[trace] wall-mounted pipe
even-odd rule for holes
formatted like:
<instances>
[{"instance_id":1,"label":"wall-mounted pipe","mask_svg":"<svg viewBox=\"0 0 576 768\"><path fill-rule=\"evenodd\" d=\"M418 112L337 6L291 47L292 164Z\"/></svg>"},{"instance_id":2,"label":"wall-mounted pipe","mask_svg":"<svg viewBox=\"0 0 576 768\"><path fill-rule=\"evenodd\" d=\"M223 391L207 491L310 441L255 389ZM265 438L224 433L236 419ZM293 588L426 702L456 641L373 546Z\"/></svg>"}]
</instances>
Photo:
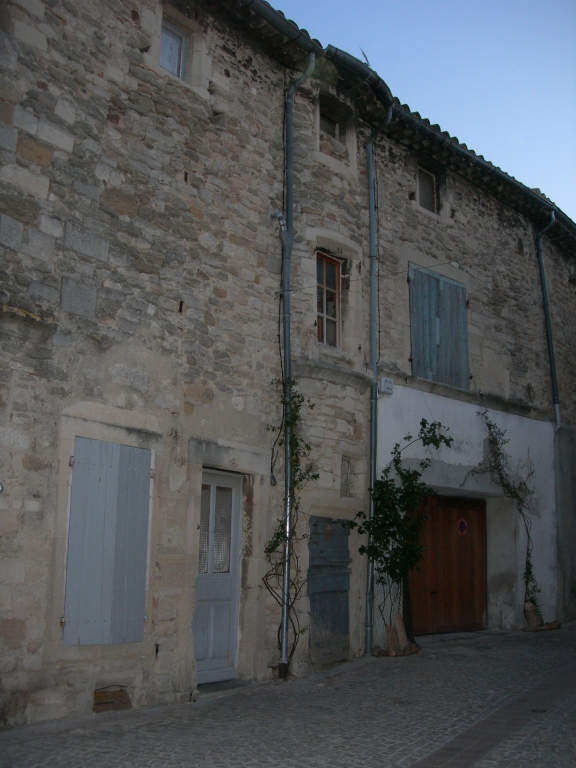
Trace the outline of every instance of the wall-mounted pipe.
<instances>
[{"instance_id":1,"label":"wall-mounted pipe","mask_svg":"<svg viewBox=\"0 0 576 768\"><path fill-rule=\"evenodd\" d=\"M313 72L315 65L315 52L310 52L306 70L288 89L285 102L285 216L278 216L280 225L280 235L282 246L282 287L283 367L284 433L285 465L284 531L280 649L279 676L283 679L287 677L289 667L290 575L291 538L293 519L293 471L291 409L292 387L291 354L291 340L290 281L291 257L294 237L293 228L293 159L294 155L293 134L293 98L297 89Z\"/></svg>"},{"instance_id":2,"label":"wall-mounted pipe","mask_svg":"<svg viewBox=\"0 0 576 768\"><path fill-rule=\"evenodd\" d=\"M369 290L370 305L369 330L370 361L372 377L370 400L370 416L369 477L370 489L374 488L377 477L377 426L378 404L378 363L377 340L377 318L378 314L377 299L377 279L376 202L374 156L374 142L377 136L388 124L392 117L392 105L387 110L386 118L383 123L372 132L366 144L368 179L369 217L369 261L370 265ZM374 576L374 561L369 558L367 569L365 636L365 655L371 654L373 636ZM370 490L368 514L369 521L373 518L374 506L371 490Z\"/></svg>"},{"instance_id":3,"label":"wall-mounted pipe","mask_svg":"<svg viewBox=\"0 0 576 768\"><path fill-rule=\"evenodd\" d=\"M551 321L546 278L542 247L542 236L554 225L556 217L554 211L552 211L549 223L542 229L536 232L535 242L540 274L543 302L545 322L549 359L552 390L556 422L556 429L559 430L561 426L561 418L555 359Z\"/></svg>"}]
</instances>

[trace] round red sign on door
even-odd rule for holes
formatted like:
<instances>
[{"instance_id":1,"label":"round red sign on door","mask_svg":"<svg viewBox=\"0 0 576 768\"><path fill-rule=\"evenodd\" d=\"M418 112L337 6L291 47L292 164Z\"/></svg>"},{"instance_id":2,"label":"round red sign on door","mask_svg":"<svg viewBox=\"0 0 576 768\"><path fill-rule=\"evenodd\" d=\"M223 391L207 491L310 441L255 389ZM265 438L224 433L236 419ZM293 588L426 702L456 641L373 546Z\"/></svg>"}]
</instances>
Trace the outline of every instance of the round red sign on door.
<instances>
[{"instance_id":1,"label":"round red sign on door","mask_svg":"<svg viewBox=\"0 0 576 768\"><path fill-rule=\"evenodd\" d=\"M468 529L468 525L467 521L463 518L460 518L457 525L457 529L459 534L461 535L465 535Z\"/></svg>"}]
</instances>

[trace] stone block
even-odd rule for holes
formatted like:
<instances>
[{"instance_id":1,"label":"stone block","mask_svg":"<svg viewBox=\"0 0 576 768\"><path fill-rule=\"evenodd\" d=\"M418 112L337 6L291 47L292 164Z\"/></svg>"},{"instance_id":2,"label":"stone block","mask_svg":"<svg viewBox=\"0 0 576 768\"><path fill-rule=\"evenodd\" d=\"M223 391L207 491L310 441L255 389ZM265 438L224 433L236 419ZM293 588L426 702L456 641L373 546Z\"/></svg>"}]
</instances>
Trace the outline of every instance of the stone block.
<instances>
[{"instance_id":1,"label":"stone block","mask_svg":"<svg viewBox=\"0 0 576 768\"><path fill-rule=\"evenodd\" d=\"M32 281L29 285L27 291L27 295L43 299L51 303L57 303L59 296L59 292L56 290L36 281Z\"/></svg>"},{"instance_id":2,"label":"stone block","mask_svg":"<svg viewBox=\"0 0 576 768\"><path fill-rule=\"evenodd\" d=\"M45 4L40 0L15 0L15 4L19 6L28 12L32 16L41 21L44 19L45 11Z\"/></svg>"},{"instance_id":3,"label":"stone block","mask_svg":"<svg viewBox=\"0 0 576 768\"><path fill-rule=\"evenodd\" d=\"M74 137L69 133L48 122L43 119L40 119L38 127L38 138L66 152L72 152L74 145Z\"/></svg>"},{"instance_id":4,"label":"stone block","mask_svg":"<svg viewBox=\"0 0 576 768\"><path fill-rule=\"evenodd\" d=\"M61 306L63 310L80 316L91 318L95 318L96 296L96 287L92 284L65 277L62 281Z\"/></svg>"},{"instance_id":5,"label":"stone block","mask_svg":"<svg viewBox=\"0 0 576 768\"><path fill-rule=\"evenodd\" d=\"M0 66L8 70L15 70L18 62L18 48L12 39L2 31L0 31Z\"/></svg>"},{"instance_id":6,"label":"stone block","mask_svg":"<svg viewBox=\"0 0 576 768\"><path fill-rule=\"evenodd\" d=\"M41 214L39 221L39 229L46 234L51 235L56 238L62 238L64 229L63 223L57 219L55 219L44 214Z\"/></svg>"},{"instance_id":7,"label":"stone block","mask_svg":"<svg viewBox=\"0 0 576 768\"><path fill-rule=\"evenodd\" d=\"M17 129L4 123L0 123L0 148L9 151L15 151L18 137L18 133Z\"/></svg>"},{"instance_id":8,"label":"stone block","mask_svg":"<svg viewBox=\"0 0 576 768\"><path fill-rule=\"evenodd\" d=\"M111 208L121 215L126 215L133 218L137 215L138 209L138 200L132 195L127 194L118 189L108 189L103 196L102 201L103 203Z\"/></svg>"},{"instance_id":9,"label":"stone block","mask_svg":"<svg viewBox=\"0 0 576 768\"><path fill-rule=\"evenodd\" d=\"M0 121L7 125L11 125L13 122L14 110L14 106L10 103L6 101L0 100ZM0 67L1 65L1 55L0 57Z\"/></svg>"},{"instance_id":10,"label":"stone block","mask_svg":"<svg viewBox=\"0 0 576 768\"><path fill-rule=\"evenodd\" d=\"M20 105L16 105L14 109L13 118L13 123L15 127L35 136L38 130L39 119L30 111L25 109Z\"/></svg>"},{"instance_id":11,"label":"stone block","mask_svg":"<svg viewBox=\"0 0 576 768\"><path fill-rule=\"evenodd\" d=\"M42 32L35 27L24 23L18 20L15 20L14 25L14 35L15 39L25 44L43 51L47 51L47 38Z\"/></svg>"},{"instance_id":12,"label":"stone block","mask_svg":"<svg viewBox=\"0 0 576 768\"><path fill-rule=\"evenodd\" d=\"M134 369L122 364L115 364L112 369L112 382L130 387L142 393L148 392L148 375L139 369Z\"/></svg>"},{"instance_id":13,"label":"stone block","mask_svg":"<svg viewBox=\"0 0 576 768\"><path fill-rule=\"evenodd\" d=\"M58 330L53 334L52 339L52 343L54 347L68 347L72 345L73 341L72 334L68 333Z\"/></svg>"},{"instance_id":14,"label":"stone block","mask_svg":"<svg viewBox=\"0 0 576 768\"><path fill-rule=\"evenodd\" d=\"M29 439L27 435L19 430L9 427L0 427L0 446L4 447L16 452L26 451L29 446Z\"/></svg>"},{"instance_id":15,"label":"stone block","mask_svg":"<svg viewBox=\"0 0 576 768\"><path fill-rule=\"evenodd\" d=\"M100 197L100 190L98 187L79 181L74 181L74 188L78 193L87 197L95 201L99 201Z\"/></svg>"},{"instance_id":16,"label":"stone block","mask_svg":"<svg viewBox=\"0 0 576 768\"><path fill-rule=\"evenodd\" d=\"M34 139L22 133L18 139L16 150L17 154L21 157L43 167L47 167L51 164L53 156L53 152L47 147L39 143Z\"/></svg>"},{"instance_id":17,"label":"stone block","mask_svg":"<svg viewBox=\"0 0 576 768\"><path fill-rule=\"evenodd\" d=\"M103 261L108 261L108 239L76 227L74 225L67 223L65 233L65 246L86 256Z\"/></svg>"},{"instance_id":18,"label":"stone block","mask_svg":"<svg viewBox=\"0 0 576 768\"><path fill-rule=\"evenodd\" d=\"M41 199L46 199L49 191L49 179L46 177L15 165L6 165L0 171L0 180L16 186L28 194Z\"/></svg>"},{"instance_id":19,"label":"stone block","mask_svg":"<svg viewBox=\"0 0 576 768\"><path fill-rule=\"evenodd\" d=\"M21 246L23 231L23 225L18 221L6 215L2 214L0 216L0 243L5 246L15 251L19 251Z\"/></svg>"},{"instance_id":20,"label":"stone block","mask_svg":"<svg viewBox=\"0 0 576 768\"><path fill-rule=\"evenodd\" d=\"M44 233L30 228L27 232L27 240L22 247L22 252L32 257L49 263L52 259L54 251L54 238L50 235Z\"/></svg>"},{"instance_id":21,"label":"stone block","mask_svg":"<svg viewBox=\"0 0 576 768\"><path fill-rule=\"evenodd\" d=\"M4 641L8 648L17 649L25 639L26 633L26 622L21 619L4 619L0 621L0 639Z\"/></svg>"},{"instance_id":22,"label":"stone block","mask_svg":"<svg viewBox=\"0 0 576 768\"><path fill-rule=\"evenodd\" d=\"M92 139L87 137L82 143L82 147L87 151L91 153L96 155L100 155L102 151L101 145Z\"/></svg>"},{"instance_id":23,"label":"stone block","mask_svg":"<svg viewBox=\"0 0 576 768\"><path fill-rule=\"evenodd\" d=\"M76 116L76 107L72 101L64 97L59 97L56 104L55 111L56 115L66 122L70 124L74 123Z\"/></svg>"}]
</instances>

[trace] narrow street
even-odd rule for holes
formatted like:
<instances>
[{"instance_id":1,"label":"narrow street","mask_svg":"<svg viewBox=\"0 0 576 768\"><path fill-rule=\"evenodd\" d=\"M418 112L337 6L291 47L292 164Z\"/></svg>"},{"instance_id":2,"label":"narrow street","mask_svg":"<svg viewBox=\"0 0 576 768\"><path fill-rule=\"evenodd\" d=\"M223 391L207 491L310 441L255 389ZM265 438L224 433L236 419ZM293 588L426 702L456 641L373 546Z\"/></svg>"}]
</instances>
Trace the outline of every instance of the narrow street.
<instances>
[{"instance_id":1,"label":"narrow street","mask_svg":"<svg viewBox=\"0 0 576 768\"><path fill-rule=\"evenodd\" d=\"M573 768L576 764L576 624L553 632L475 633L421 638L422 651L414 656L399 658L371 658L344 664L304 680L245 685L230 690L201 692L196 702L14 729L0 734L0 767L5 768L87 768L105 766L109 768L259 767L306 768L384 768L395 766L501 768Z\"/></svg>"}]
</instances>

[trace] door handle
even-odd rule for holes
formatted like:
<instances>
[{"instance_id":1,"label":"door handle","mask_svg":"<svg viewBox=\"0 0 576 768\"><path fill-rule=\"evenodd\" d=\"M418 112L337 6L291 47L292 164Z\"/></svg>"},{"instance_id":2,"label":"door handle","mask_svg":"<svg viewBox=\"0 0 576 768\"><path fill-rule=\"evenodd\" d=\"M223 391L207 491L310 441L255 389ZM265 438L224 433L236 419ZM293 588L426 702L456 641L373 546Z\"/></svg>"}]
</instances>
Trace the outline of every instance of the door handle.
<instances>
[{"instance_id":1,"label":"door handle","mask_svg":"<svg viewBox=\"0 0 576 768\"><path fill-rule=\"evenodd\" d=\"M439 592L437 591L431 591L430 594L435 595L439 594Z\"/></svg>"}]
</instances>

